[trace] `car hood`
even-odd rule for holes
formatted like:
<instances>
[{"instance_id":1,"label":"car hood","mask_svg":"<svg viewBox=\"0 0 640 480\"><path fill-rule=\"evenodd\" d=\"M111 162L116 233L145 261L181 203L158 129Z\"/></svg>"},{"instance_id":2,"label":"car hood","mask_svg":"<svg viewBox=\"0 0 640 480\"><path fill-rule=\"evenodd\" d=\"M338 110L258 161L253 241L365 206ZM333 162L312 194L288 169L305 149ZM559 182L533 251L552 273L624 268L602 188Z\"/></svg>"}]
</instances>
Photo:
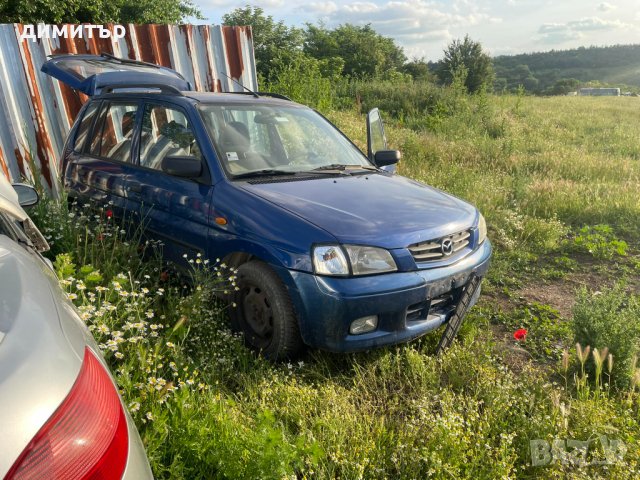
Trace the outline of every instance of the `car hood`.
<instances>
[{"instance_id":1,"label":"car hood","mask_svg":"<svg viewBox=\"0 0 640 480\"><path fill-rule=\"evenodd\" d=\"M64 314L61 309L61 301L54 296L56 281L53 274L41 260L5 236L0 234L0 406L0 423L3 433L0 437L0 479L4 476L17 457L65 397L73 385L82 363L81 346L66 335L61 324Z\"/></svg>"},{"instance_id":2,"label":"car hood","mask_svg":"<svg viewBox=\"0 0 640 480\"><path fill-rule=\"evenodd\" d=\"M283 208L296 214L333 235L342 243L364 244L393 249L447 235L471 227L477 219L477 210L468 203L434 188L401 176L375 173L374 174L316 178L295 180L287 176L287 181L244 183L243 188Z\"/></svg>"}]
</instances>

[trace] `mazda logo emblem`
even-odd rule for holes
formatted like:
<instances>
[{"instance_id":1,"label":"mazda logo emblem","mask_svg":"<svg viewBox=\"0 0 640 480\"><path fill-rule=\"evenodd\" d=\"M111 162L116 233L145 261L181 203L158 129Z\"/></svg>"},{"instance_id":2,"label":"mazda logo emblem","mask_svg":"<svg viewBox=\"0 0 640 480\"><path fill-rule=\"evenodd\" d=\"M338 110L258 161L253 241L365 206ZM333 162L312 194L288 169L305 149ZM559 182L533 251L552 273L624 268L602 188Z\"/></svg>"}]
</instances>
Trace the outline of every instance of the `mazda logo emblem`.
<instances>
[{"instance_id":1,"label":"mazda logo emblem","mask_svg":"<svg viewBox=\"0 0 640 480\"><path fill-rule=\"evenodd\" d=\"M453 251L453 241L449 238L447 238L441 241L441 250L444 256L446 256L450 255Z\"/></svg>"}]
</instances>

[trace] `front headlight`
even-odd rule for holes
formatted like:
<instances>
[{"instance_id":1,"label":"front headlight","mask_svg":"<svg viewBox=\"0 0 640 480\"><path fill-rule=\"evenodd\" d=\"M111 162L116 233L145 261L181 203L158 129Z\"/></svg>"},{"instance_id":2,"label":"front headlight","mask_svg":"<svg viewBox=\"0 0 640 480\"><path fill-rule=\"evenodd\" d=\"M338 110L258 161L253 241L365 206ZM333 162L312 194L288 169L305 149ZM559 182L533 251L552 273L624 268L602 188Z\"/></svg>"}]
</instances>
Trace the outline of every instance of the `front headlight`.
<instances>
[{"instance_id":1,"label":"front headlight","mask_svg":"<svg viewBox=\"0 0 640 480\"><path fill-rule=\"evenodd\" d=\"M313 248L312 256L315 273L322 275L349 275L350 271L349 266L353 275L364 275L396 271L397 267L393 258L387 250L375 247L350 245L345 245L344 249L338 245L321 245Z\"/></svg>"},{"instance_id":2,"label":"front headlight","mask_svg":"<svg viewBox=\"0 0 640 480\"><path fill-rule=\"evenodd\" d=\"M393 258L387 250L380 248L365 246L361 246L345 245L349 257L354 275L362 275L396 271L397 267Z\"/></svg>"},{"instance_id":3,"label":"front headlight","mask_svg":"<svg viewBox=\"0 0 640 480\"><path fill-rule=\"evenodd\" d=\"M323 275L349 275L349 268L347 260L342 248L336 245L322 245L314 247L313 252L313 261L315 273Z\"/></svg>"},{"instance_id":4,"label":"front headlight","mask_svg":"<svg viewBox=\"0 0 640 480\"><path fill-rule=\"evenodd\" d=\"M482 244L485 240L487 236L487 229L486 222L482 214L479 214L478 229L478 245Z\"/></svg>"}]
</instances>

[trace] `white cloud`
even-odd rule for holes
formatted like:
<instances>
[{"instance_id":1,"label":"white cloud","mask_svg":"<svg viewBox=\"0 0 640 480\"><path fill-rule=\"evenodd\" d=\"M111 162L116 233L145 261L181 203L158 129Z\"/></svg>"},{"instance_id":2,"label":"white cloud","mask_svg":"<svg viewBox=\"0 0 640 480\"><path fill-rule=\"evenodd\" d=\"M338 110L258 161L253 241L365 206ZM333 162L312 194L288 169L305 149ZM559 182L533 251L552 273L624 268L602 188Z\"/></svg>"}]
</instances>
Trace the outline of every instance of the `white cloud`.
<instances>
[{"instance_id":1,"label":"white cloud","mask_svg":"<svg viewBox=\"0 0 640 480\"><path fill-rule=\"evenodd\" d=\"M197 1L197 6L203 8L225 8L233 6L236 6L238 2L235 0L203 0L198 2Z\"/></svg>"},{"instance_id":2,"label":"white cloud","mask_svg":"<svg viewBox=\"0 0 640 480\"><path fill-rule=\"evenodd\" d=\"M553 44L556 43L562 43L567 41L580 39L585 37L585 33L606 31L621 30L635 28L634 26L623 22L619 20L605 20L598 17L586 17L581 19L567 22L568 23L547 23L540 26L538 30L538 38L545 43Z\"/></svg>"},{"instance_id":3,"label":"white cloud","mask_svg":"<svg viewBox=\"0 0 640 480\"><path fill-rule=\"evenodd\" d=\"M267 8L277 8L281 7L285 5L285 1L283 0L260 0L262 1L258 2L260 7Z\"/></svg>"},{"instance_id":4,"label":"white cloud","mask_svg":"<svg viewBox=\"0 0 640 480\"><path fill-rule=\"evenodd\" d=\"M607 12L613 10L617 8L616 6L606 2L602 2L597 7L599 11L603 12Z\"/></svg>"},{"instance_id":5,"label":"white cloud","mask_svg":"<svg viewBox=\"0 0 640 480\"><path fill-rule=\"evenodd\" d=\"M420 41L440 41L451 37L449 31L453 28L474 26L486 23L499 23L502 19L493 17L479 9L474 3L463 0L458 0L453 11L447 11L431 2L420 0L416 1L404 0L394 0L378 4L371 2L355 2L343 4L330 14L328 19L334 24L351 23L357 25L371 24L375 30L382 34L396 38L404 44Z\"/></svg>"},{"instance_id":6,"label":"white cloud","mask_svg":"<svg viewBox=\"0 0 640 480\"><path fill-rule=\"evenodd\" d=\"M566 24L553 24L549 23L541 26L538 31L540 40L545 43L554 44L562 43L567 41L580 39L583 35L578 31L574 31Z\"/></svg>"},{"instance_id":7,"label":"white cloud","mask_svg":"<svg viewBox=\"0 0 640 480\"><path fill-rule=\"evenodd\" d=\"M353 3L344 5L343 8L345 11L357 14L366 14L376 12L381 9L377 4L370 2L355 2Z\"/></svg>"},{"instance_id":8,"label":"white cloud","mask_svg":"<svg viewBox=\"0 0 640 480\"><path fill-rule=\"evenodd\" d=\"M200 7L206 9L206 8L227 9L228 12L236 8L242 8L250 4L248 3L250 2L238 0L197 0L195 3ZM285 4L285 0L262 0L251 2L250 6L260 7L264 9L275 8L282 8Z\"/></svg>"},{"instance_id":9,"label":"white cloud","mask_svg":"<svg viewBox=\"0 0 640 480\"><path fill-rule=\"evenodd\" d=\"M588 17L576 21L568 22L566 26L576 31L610 30L627 28L632 26L622 22L619 20L604 20L598 17Z\"/></svg>"},{"instance_id":10,"label":"white cloud","mask_svg":"<svg viewBox=\"0 0 640 480\"><path fill-rule=\"evenodd\" d=\"M321 14L321 15L325 15L330 14L336 11L338 7L335 2L331 1L325 1L321 2L313 2L307 5L299 7L299 11L308 11Z\"/></svg>"}]
</instances>

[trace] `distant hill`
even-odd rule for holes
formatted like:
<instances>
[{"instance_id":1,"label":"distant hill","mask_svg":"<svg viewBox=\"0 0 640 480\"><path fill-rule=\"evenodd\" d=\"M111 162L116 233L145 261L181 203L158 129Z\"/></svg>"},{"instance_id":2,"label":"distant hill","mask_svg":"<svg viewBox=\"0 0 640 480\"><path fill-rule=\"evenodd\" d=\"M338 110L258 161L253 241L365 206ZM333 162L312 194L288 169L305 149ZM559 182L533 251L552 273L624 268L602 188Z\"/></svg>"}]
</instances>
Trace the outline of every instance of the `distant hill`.
<instances>
[{"instance_id":1,"label":"distant hill","mask_svg":"<svg viewBox=\"0 0 640 480\"><path fill-rule=\"evenodd\" d=\"M636 91L640 90L640 45L617 45L608 47L582 47L570 50L564 50L508 56L499 56L494 58L494 67L496 75L496 90L515 90L522 84L527 91L538 93L554 93L561 94L587 84L616 86Z\"/></svg>"}]
</instances>

